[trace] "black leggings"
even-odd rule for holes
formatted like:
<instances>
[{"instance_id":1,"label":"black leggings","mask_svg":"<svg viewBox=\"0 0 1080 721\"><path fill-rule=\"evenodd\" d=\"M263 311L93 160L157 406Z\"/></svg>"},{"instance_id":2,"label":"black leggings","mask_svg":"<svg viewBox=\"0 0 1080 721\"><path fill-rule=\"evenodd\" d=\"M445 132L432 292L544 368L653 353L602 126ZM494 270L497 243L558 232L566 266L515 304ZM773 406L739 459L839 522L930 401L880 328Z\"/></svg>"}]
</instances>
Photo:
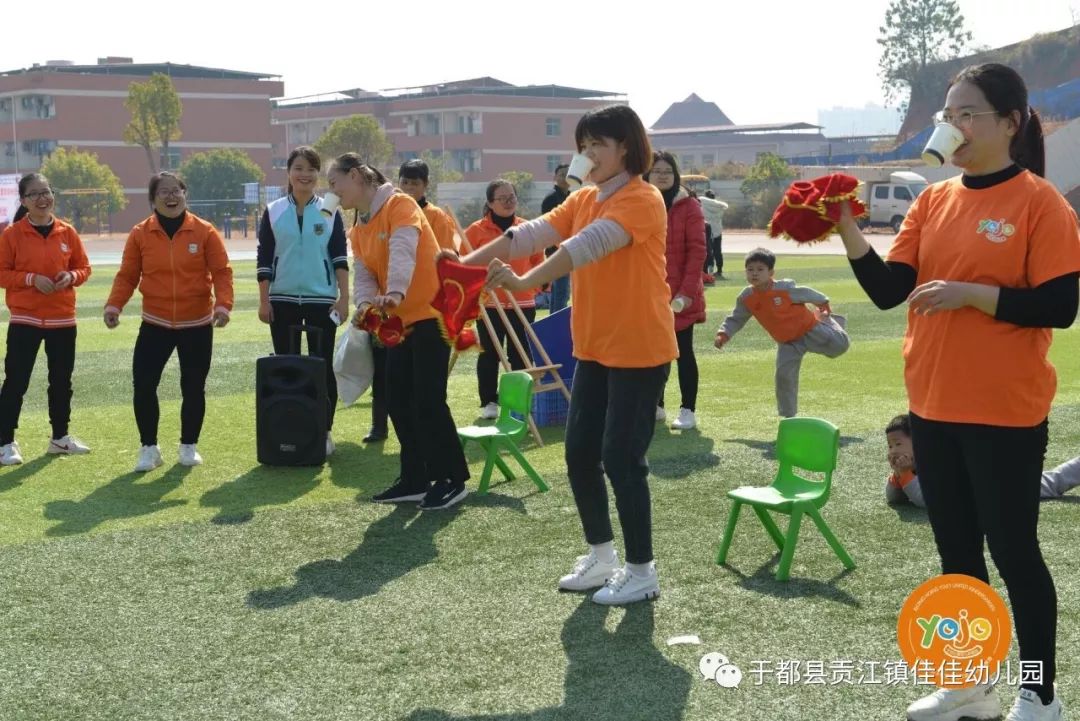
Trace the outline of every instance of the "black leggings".
<instances>
[{"instance_id":1,"label":"black leggings","mask_svg":"<svg viewBox=\"0 0 1080 721\"><path fill-rule=\"evenodd\" d=\"M73 390L72 377L74 367L77 331L76 327L45 329L25 324L8 324L6 356L4 361L5 377L0 393L0 445L7 445L13 441L21 412L24 396L28 388L40 346L44 343L48 366L48 410L54 440L68 435Z\"/></svg>"},{"instance_id":2,"label":"black leggings","mask_svg":"<svg viewBox=\"0 0 1080 721\"><path fill-rule=\"evenodd\" d=\"M677 360L678 374L681 396L681 407L694 412L696 408L696 401L699 383L699 371L693 348L693 334L694 324L675 333L680 356ZM658 403L659 407L664 407L664 389L662 386ZM664 387L670 374L670 364L665 366Z\"/></svg>"},{"instance_id":3,"label":"black leggings","mask_svg":"<svg viewBox=\"0 0 1080 721\"><path fill-rule=\"evenodd\" d=\"M325 360L328 403L327 410L327 428L332 429L338 396L336 378L332 366L337 328L329 316L332 304L301 304L277 301L273 301L271 305L273 313L273 319L270 325L274 354L283 355L302 352L297 334L290 332L290 327L303 323L322 329L321 337L317 342L313 342L315 334L307 333L309 353Z\"/></svg>"},{"instance_id":4,"label":"black leggings","mask_svg":"<svg viewBox=\"0 0 1080 721\"><path fill-rule=\"evenodd\" d=\"M1021 686L1037 692L1046 701L1052 698L1056 669L1055 662L1057 599L1053 581L1042 556L1037 535L1041 475L1048 434L1048 423L1021 428L940 422L924 419L912 413L910 417L915 461L944 574L965 574L989 583L983 548L984 538L1005 586L1012 609L1021 661L1043 661L1042 684L1025 683Z\"/></svg>"},{"instance_id":5,"label":"black leggings","mask_svg":"<svg viewBox=\"0 0 1080 721\"><path fill-rule=\"evenodd\" d=\"M163 371L174 350L177 352L180 368L180 384L182 397L180 444L194 444L198 442L205 415L205 384L211 366L213 331L211 324L192 328L178 329L165 328L144 321L140 328L134 350L132 365L134 413L142 445L157 445L160 410L157 391Z\"/></svg>"},{"instance_id":6,"label":"black leggings","mask_svg":"<svg viewBox=\"0 0 1080 721\"><path fill-rule=\"evenodd\" d=\"M505 326L495 309L488 308L487 314L491 321L496 338L492 339L485 324L479 319L476 324L477 336L482 349L476 363L476 372L481 407L498 402L498 392L497 388L500 364L495 344L505 347L512 370L523 370L526 366L526 361L517 350L513 342L508 338ZM512 309L504 309L514 332L531 362L531 350L524 325L516 312ZM536 312L535 308L522 308L523 314L530 324L535 318Z\"/></svg>"},{"instance_id":7,"label":"black leggings","mask_svg":"<svg viewBox=\"0 0 1080 721\"><path fill-rule=\"evenodd\" d=\"M651 498L648 483L649 466L646 455L655 430L655 400L662 385L665 365L649 368L611 368L592 361L579 361L575 370L565 436L565 457L570 484L588 545L596 545L614 540L604 474L610 479L625 545L626 559L629 563L647 563L653 560L651 513Z\"/></svg>"}]
</instances>

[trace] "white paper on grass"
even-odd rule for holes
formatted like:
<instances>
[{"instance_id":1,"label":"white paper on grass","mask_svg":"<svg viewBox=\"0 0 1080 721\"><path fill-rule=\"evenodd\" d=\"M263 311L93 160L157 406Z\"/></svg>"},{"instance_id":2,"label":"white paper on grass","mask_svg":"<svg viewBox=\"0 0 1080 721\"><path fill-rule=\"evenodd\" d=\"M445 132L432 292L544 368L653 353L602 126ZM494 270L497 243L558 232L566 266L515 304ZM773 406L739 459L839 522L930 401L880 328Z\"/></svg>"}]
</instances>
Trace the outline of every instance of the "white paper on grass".
<instances>
[{"instance_id":1,"label":"white paper on grass","mask_svg":"<svg viewBox=\"0 0 1080 721\"><path fill-rule=\"evenodd\" d=\"M374 371L374 365L370 337L368 333L350 324L337 342L333 359L333 368L336 378L339 398L346 408L357 401L371 385Z\"/></svg>"}]
</instances>

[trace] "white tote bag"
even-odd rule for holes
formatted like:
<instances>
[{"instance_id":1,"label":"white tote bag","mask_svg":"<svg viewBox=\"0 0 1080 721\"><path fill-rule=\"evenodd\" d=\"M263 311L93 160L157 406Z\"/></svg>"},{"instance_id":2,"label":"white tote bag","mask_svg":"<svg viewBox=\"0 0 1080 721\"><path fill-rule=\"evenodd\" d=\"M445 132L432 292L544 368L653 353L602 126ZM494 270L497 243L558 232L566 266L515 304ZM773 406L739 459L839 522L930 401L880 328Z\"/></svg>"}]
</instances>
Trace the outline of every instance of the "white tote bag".
<instances>
[{"instance_id":1,"label":"white tote bag","mask_svg":"<svg viewBox=\"0 0 1080 721\"><path fill-rule=\"evenodd\" d=\"M337 341L333 361L333 368L336 378L339 398L346 408L357 401L371 385L374 372L374 365L369 333L349 324L346 330Z\"/></svg>"}]
</instances>

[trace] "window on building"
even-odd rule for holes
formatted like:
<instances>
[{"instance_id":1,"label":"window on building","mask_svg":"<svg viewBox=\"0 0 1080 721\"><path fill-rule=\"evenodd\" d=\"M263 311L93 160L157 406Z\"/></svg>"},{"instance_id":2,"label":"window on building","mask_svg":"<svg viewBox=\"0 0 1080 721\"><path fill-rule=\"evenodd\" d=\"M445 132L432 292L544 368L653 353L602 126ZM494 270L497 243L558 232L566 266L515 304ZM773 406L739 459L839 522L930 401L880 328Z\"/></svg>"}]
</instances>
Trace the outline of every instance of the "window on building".
<instances>
[{"instance_id":1,"label":"window on building","mask_svg":"<svg viewBox=\"0 0 1080 721\"><path fill-rule=\"evenodd\" d=\"M553 174L558 166L564 162L563 156L559 155L548 155L546 159L547 171L549 174Z\"/></svg>"},{"instance_id":2,"label":"window on building","mask_svg":"<svg viewBox=\"0 0 1080 721\"><path fill-rule=\"evenodd\" d=\"M546 118L546 136L551 137L556 137L561 136L561 118Z\"/></svg>"},{"instance_id":3,"label":"window on building","mask_svg":"<svg viewBox=\"0 0 1080 721\"><path fill-rule=\"evenodd\" d=\"M715 165L715 154L702 154L702 167L710 167Z\"/></svg>"},{"instance_id":4,"label":"window on building","mask_svg":"<svg viewBox=\"0 0 1080 721\"><path fill-rule=\"evenodd\" d=\"M274 157L272 160L272 169L283 170L287 168L287 157Z\"/></svg>"},{"instance_id":5,"label":"window on building","mask_svg":"<svg viewBox=\"0 0 1080 721\"><path fill-rule=\"evenodd\" d=\"M179 149L170 147L166 153L163 148L160 157L161 169L178 169L181 163L181 152Z\"/></svg>"},{"instance_id":6,"label":"window on building","mask_svg":"<svg viewBox=\"0 0 1080 721\"><path fill-rule=\"evenodd\" d=\"M694 155L682 155L680 158L680 172L689 172L694 165Z\"/></svg>"},{"instance_id":7,"label":"window on building","mask_svg":"<svg viewBox=\"0 0 1080 721\"><path fill-rule=\"evenodd\" d=\"M474 150L453 150L451 154L451 163L453 168L458 171L464 173L473 173L481 171L481 155L480 151Z\"/></svg>"},{"instance_id":8,"label":"window on building","mask_svg":"<svg viewBox=\"0 0 1080 721\"><path fill-rule=\"evenodd\" d=\"M440 135L440 119L438 115L434 114L427 114L424 119L423 130L422 135Z\"/></svg>"}]
</instances>

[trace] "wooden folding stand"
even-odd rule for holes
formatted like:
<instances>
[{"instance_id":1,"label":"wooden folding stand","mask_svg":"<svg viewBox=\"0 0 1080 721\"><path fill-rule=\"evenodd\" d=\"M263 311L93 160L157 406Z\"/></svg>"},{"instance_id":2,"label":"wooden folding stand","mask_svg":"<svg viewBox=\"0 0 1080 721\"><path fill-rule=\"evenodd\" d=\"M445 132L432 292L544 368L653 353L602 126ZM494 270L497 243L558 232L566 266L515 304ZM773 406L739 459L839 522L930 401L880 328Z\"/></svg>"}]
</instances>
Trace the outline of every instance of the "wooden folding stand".
<instances>
[{"instance_id":1,"label":"wooden folding stand","mask_svg":"<svg viewBox=\"0 0 1080 721\"><path fill-rule=\"evenodd\" d=\"M507 336L527 366L523 369L533 377L535 394L559 389L569 403L570 392L557 371L562 365L553 363L540 341L513 294L505 289L499 288L490 291L495 303L494 308L503 324ZM505 293L534 346L542 358L543 365L536 365L515 332L502 305L502 293ZM512 370L507 354L500 343L496 342L496 337L488 308L480 304L480 317L492 341L504 372ZM462 251L467 253L473 250L465 235L461 230L456 215L451 208L443 208L450 217ZM543 446L543 441L531 413L527 419L530 432L538 445ZM456 361L457 351L455 350L451 358L450 364L451 370ZM549 373L555 380L544 382L543 377Z\"/></svg>"}]
</instances>

